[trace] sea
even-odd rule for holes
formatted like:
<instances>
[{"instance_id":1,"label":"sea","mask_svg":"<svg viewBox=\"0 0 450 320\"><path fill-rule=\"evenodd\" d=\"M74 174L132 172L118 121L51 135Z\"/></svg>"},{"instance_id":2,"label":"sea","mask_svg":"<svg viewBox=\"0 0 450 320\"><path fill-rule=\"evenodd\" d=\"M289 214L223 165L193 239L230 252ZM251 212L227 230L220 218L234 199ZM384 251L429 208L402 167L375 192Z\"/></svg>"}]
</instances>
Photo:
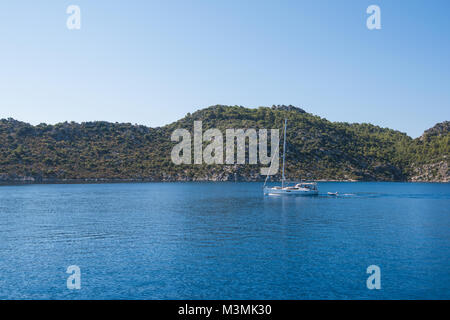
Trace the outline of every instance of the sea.
<instances>
[{"instance_id":1,"label":"sea","mask_svg":"<svg viewBox=\"0 0 450 320\"><path fill-rule=\"evenodd\" d=\"M316 196L263 196L262 183L233 182L181 182L176 183L61 184L8 186L0 186L0 299L275 299L450 299L450 183L329 182L319 183L320 194ZM328 195L327 192L338 192L337 196Z\"/></svg>"}]
</instances>

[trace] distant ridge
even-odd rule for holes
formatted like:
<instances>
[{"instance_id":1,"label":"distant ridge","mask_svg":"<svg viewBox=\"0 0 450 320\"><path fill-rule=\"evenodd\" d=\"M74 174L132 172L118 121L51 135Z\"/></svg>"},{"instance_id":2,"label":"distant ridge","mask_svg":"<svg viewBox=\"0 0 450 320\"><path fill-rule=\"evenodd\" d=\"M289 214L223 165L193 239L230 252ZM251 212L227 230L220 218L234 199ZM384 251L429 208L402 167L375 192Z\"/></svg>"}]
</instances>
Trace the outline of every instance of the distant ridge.
<instances>
[{"instance_id":1,"label":"distant ridge","mask_svg":"<svg viewBox=\"0 0 450 320\"><path fill-rule=\"evenodd\" d=\"M259 173L259 165L173 165L169 154L175 144L170 139L171 133L178 128L185 128L192 131L194 120L203 120L203 130L210 128L281 128L285 117L289 121L288 139L287 178L293 179L380 181L430 181L449 182L449 121L445 121L424 132L420 138L414 139L401 132L368 124L353 124L329 121L311 114L300 108L290 105L281 105L251 109L240 106L216 105L187 114L184 118L163 127L154 128L126 123L92 122L77 123L67 122L52 125L42 124L34 126L12 119L0 119L0 182L7 183L141 181L260 181L264 179Z\"/></svg>"}]
</instances>

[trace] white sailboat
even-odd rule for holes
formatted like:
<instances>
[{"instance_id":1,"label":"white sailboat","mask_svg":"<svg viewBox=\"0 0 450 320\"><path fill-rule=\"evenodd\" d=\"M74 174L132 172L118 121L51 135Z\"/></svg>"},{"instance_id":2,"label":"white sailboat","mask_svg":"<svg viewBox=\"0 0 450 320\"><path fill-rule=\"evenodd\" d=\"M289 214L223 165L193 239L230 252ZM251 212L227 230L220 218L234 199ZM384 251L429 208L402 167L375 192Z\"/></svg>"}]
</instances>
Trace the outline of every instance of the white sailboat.
<instances>
[{"instance_id":1,"label":"white sailboat","mask_svg":"<svg viewBox=\"0 0 450 320\"><path fill-rule=\"evenodd\" d=\"M317 183L313 182L301 182L297 183L293 186L285 186L285 165L286 143L286 137L287 119L285 119L284 130L283 153L282 176L282 181L281 186L267 187L266 185L269 175L266 178L263 188L264 194L269 195L298 195L305 196L314 195L318 195L319 191L318 190Z\"/></svg>"}]
</instances>

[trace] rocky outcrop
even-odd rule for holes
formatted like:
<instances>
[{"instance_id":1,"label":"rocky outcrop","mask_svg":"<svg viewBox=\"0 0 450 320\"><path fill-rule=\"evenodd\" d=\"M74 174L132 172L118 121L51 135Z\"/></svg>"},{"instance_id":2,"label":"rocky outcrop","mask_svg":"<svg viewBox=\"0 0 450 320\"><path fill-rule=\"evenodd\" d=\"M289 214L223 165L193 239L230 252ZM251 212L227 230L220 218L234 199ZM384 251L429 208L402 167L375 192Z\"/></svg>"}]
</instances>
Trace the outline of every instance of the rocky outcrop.
<instances>
[{"instance_id":1,"label":"rocky outcrop","mask_svg":"<svg viewBox=\"0 0 450 320\"><path fill-rule=\"evenodd\" d=\"M301 113L306 113L306 111L301 108L291 105L273 105L272 108L272 110L290 111L293 111Z\"/></svg>"},{"instance_id":2,"label":"rocky outcrop","mask_svg":"<svg viewBox=\"0 0 450 320\"><path fill-rule=\"evenodd\" d=\"M435 126L425 131L423 135L419 138L422 140L433 136L442 136L448 134L450 131L450 121L445 121L435 125Z\"/></svg>"},{"instance_id":3,"label":"rocky outcrop","mask_svg":"<svg viewBox=\"0 0 450 320\"><path fill-rule=\"evenodd\" d=\"M447 159L434 163L433 163L416 166L413 165L413 172L409 180L415 182L450 182L450 178L449 163L448 159Z\"/></svg>"}]
</instances>

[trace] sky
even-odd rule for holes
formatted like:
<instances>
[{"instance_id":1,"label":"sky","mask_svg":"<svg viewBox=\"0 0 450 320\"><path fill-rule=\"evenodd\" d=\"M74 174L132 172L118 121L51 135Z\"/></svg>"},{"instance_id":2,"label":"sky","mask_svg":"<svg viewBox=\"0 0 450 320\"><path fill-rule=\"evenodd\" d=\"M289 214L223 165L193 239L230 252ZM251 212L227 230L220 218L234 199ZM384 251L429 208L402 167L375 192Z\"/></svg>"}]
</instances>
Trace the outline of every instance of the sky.
<instances>
[{"instance_id":1,"label":"sky","mask_svg":"<svg viewBox=\"0 0 450 320\"><path fill-rule=\"evenodd\" d=\"M199 109L218 104L252 107L291 104L332 121L366 122L399 130L415 138L435 124L450 119L450 0L388 0L299 1L231 0L150 1L88 0L16 0L0 2L0 118L12 117L32 124L98 120L136 123L154 127L165 125ZM366 25L368 5L379 5L381 12L381 30L369 30ZM65 24L69 16L66 12L68 5L78 5L81 11L81 29L69 30Z\"/></svg>"}]
</instances>

